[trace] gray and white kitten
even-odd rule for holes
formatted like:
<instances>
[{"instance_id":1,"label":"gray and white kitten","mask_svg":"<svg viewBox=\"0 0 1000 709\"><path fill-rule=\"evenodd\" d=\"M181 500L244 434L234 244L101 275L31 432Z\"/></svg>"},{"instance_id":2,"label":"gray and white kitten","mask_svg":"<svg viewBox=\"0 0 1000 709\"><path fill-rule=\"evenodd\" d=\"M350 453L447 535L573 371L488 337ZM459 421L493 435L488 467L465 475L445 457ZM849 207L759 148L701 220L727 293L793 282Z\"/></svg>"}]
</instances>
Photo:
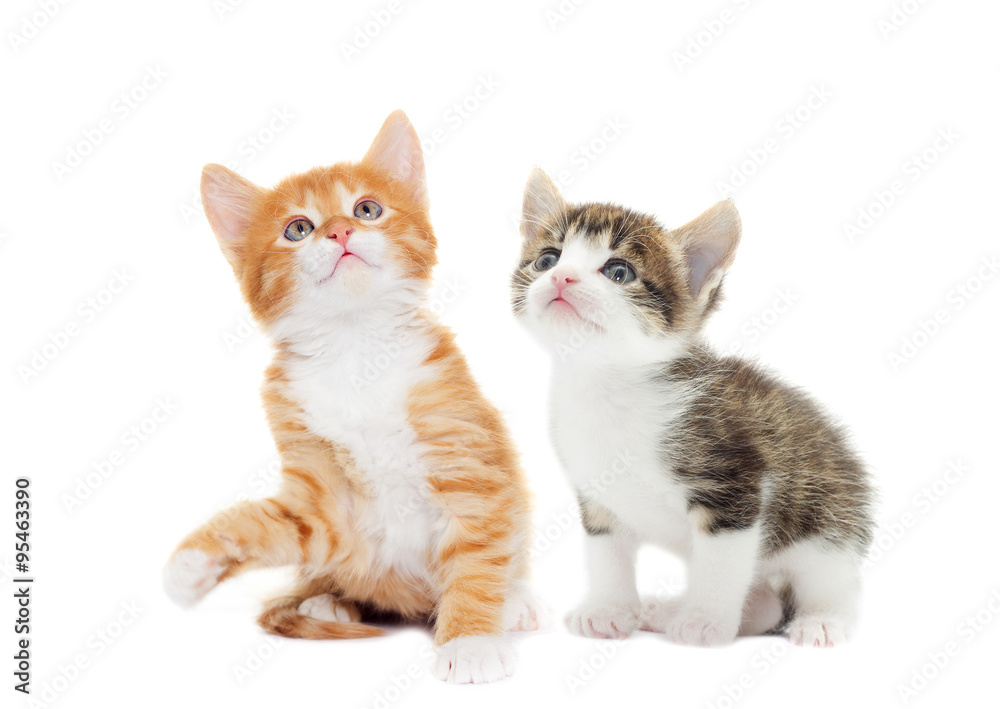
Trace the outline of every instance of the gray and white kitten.
<instances>
[{"instance_id":1,"label":"gray and white kitten","mask_svg":"<svg viewBox=\"0 0 1000 709\"><path fill-rule=\"evenodd\" d=\"M537 167L529 177L523 201L522 258L513 275L513 305L516 316L554 352L551 412L555 448L578 495L586 537L589 589L586 601L566 618L571 631L590 637L623 637L638 628L661 632L678 642L699 645L725 645L740 635L785 630L794 644L829 647L844 641L854 619L859 586L859 567L872 539L872 488L863 464L850 447L843 432L804 392L786 385L751 362L712 353L700 338L701 327L719 302L723 276L733 260L742 229L734 203L723 200L686 225L669 231L650 216L611 204L567 204L546 174ZM688 563L688 586L680 598L640 602L635 580L635 553L640 543L653 543L676 553Z\"/></svg>"}]
</instances>

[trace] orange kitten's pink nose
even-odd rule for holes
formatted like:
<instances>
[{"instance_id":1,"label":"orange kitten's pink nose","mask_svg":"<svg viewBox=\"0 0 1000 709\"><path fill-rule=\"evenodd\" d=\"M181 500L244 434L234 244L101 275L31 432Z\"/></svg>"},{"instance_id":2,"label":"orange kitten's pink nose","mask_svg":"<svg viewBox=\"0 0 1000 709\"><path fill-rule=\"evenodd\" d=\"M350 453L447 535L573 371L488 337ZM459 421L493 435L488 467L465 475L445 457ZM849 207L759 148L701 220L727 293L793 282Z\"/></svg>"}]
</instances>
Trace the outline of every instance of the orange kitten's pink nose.
<instances>
[{"instance_id":1,"label":"orange kitten's pink nose","mask_svg":"<svg viewBox=\"0 0 1000 709\"><path fill-rule=\"evenodd\" d=\"M331 225L328 230L327 237L333 239L346 249L349 238L353 231L353 229L345 222L339 222Z\"/></svg>"}]
</instances>

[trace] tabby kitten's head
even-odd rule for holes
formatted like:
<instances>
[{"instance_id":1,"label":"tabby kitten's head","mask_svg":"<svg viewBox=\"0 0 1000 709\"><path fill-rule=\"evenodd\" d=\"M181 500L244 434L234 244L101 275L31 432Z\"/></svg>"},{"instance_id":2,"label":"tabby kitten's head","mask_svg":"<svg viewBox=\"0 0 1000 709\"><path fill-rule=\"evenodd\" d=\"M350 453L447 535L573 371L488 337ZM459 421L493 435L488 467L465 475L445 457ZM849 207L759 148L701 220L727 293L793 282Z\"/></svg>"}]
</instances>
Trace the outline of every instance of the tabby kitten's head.
<instances>
[{"instance_id":1,"label":"tabby kitten's head","mask_svg":"<svg viewBox=\"0 0 1000 709\"><path fill-rule=\"evenodd\" d=\"M219 164L204 167L201 187L204 209L222 250L233 269L244 296L257 320L280 339L304 333L324 320L356 316L367 312L413 308L429 281L436 258L436 243L428 217L424 164L419 140L405 114L398 110L388 117L364 158L358 163L345 162L288 177L272 189L261 188Z\"/></svg>"},{"instance_id":2,"label":"tabby kitten's head","mask_svg":"<svg viewBox=\"0 0 1000 709\"><path fill-rule=\"evenodd\" d=\"M688 224L669 231L652 217L617 205L597 203L567 204L550 178L536 167L529 177L524 196L521 229L523 239L521 260L512 277L514 313L541 339L561 353L584 352L611 359L663 359L671 357L695 337L718 302L724 274L733 261L740 236L740 218L732 201L721 201Z\"/></svg>"}]
</instances>

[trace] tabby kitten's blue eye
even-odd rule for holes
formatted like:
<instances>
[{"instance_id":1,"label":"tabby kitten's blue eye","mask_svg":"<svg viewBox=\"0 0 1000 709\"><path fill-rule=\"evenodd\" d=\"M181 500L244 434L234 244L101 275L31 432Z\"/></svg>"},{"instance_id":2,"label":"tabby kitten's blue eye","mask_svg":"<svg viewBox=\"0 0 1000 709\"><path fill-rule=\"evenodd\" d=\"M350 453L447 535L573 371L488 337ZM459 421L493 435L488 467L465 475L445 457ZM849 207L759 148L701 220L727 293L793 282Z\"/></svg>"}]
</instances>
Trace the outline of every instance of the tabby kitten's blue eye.
<instances>
[{"instance_id":1,"label":"tabby kitten's blue eye","mask_svg":"<svg viewBox=\"0 0 1000 709\"><path fill-rule=\"evenodd\" d=\"M368 220L373 220L379 217L382 213L382 208L379 204L372 200L363 200L357 204L354 210L354 216L361 219Z\"/></svg>"},{"instance_id":2,"label":"tabby kitten's blue eye","mask_svg":"<svg viewBox=\"0 0 1000 709\"><path fill-rule=\"evenodd\" d=\"M628 264L622 261L609 262L602 268L601 272L604 276L613 281L620 284L628 283L636 279L636 274L633 268Z\"/></svg>"},{"instance_id":3,"label":"tabby kitten's blue eye","mask_svg":"<svg viewBox=\"0 0 1000 709\"><path fill-rule=\"evenodd\" d=\"M314 225L307 219L299 218L290 223L285 229L283 234L285 238L291 241L300 241L311 233L314 229Z\"/></svg>"},{"instance_id":4,"label":"tabby kitten's blue eye","mask_svg":"<svg viewBox=\"0 0 1000 709\"><path fill-rule=\"evenodd\" d=\"M551 250L546 250L536 260L534 263L534 269L541 271L545 271L550 269L555 266L559 259L559 252Z\"/></svg>"}]
</instances>

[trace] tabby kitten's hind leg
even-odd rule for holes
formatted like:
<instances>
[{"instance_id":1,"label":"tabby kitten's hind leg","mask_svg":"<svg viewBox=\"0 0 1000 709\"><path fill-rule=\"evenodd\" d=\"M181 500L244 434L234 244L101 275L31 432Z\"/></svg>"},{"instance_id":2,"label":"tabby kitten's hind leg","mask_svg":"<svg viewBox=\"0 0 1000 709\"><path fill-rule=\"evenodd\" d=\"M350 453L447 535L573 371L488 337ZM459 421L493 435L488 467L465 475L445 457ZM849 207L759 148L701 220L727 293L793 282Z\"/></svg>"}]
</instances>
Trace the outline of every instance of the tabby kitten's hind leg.
<instances>
[{"instance_id":1,"label":"tabby kitten's hind leg","mask_svg":"<svg viewBox=\"0 0 1000 709\"><path fill-rule=\"evenodd\" d=\"M787 553L792 596L793 618L788 628L788 637L793 644L808 647L834 647L846 641L856 614L855 607L860 586L857 561L848 553L823 550L818 545L803 543L799 548L791 550Z\"/></svg>"}]
</instances>

